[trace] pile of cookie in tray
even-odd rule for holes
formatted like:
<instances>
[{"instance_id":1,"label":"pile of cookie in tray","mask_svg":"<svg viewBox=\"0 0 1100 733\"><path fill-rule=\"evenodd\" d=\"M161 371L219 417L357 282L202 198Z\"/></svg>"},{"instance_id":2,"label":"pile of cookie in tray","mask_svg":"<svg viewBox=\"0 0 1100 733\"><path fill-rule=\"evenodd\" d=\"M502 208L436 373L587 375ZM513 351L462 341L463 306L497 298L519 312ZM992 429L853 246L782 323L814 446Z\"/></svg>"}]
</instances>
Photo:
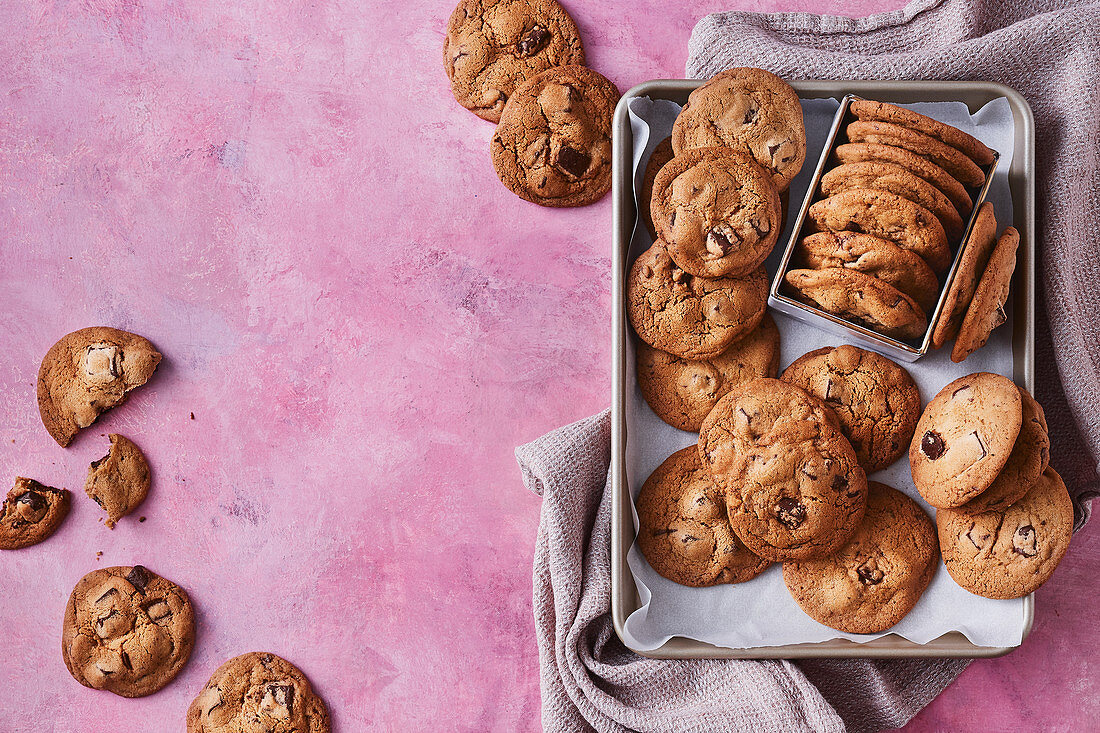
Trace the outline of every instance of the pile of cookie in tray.
<instances>
[{"instance_id":1,"label":"pile of cookie in tray","mask_svg":"<svg viewBox=\"0 0 1100 733\"><path fill-rule=\"evenodd\" d=\"M62 658L71 676L82 685L129 698L151 695L171 683L189 660L195 644L196 620L191 598L182 587L141 565L98 568L80 578L62 609L63 598L43 599L43 609L56 604ZM67 449L80 432L93 424L102 413L124 403L130 393L146 384L162 361L162 354L145 337L108 327L90 327L65 335L48 350L41 364L37 381L37 399L43 426L61 447ZM328 733L330 726L328 710L303 673L289 661L267 652L249 652L229 659L215 671L187 709L187 733L213 733L217 731L270 730ZM70 515L71 492L19 476L0 508L0 551L46 552L64 560L52 545L45 543ZM111 433L109 454L90 463L84 489L88 496L107 512L104 524L111 529L145 503L151 483L150 465L141 449L126 436Z\"/></svg>"},{"instance_id":2,"label":"pile of cookie in tray","mask_svg":"<svg viewBox=\"0 0 1100 733\"><path fill-rule=\"evenodd\" d=\"M768 278L763 266L782 229L782 193L805 162L806 146L801 106L794 90L774 74L758 69L730 69L693 90L675 122L670 139L657 145L644 175L640 212L656 239L630 266L625 285L626 312L636 334L636 373L640 392L656 415L675 428L699 433L698 443L673 453L647 478L636 498L639 549L656 572L674 582L693 587L750 582L773 562L780 562L788 591L810 618L853 635L889 630L914 607L943 559L952 580L972 594L999 599L1025 597L1049 578L1065 553L1072 535L1073 509L1065 484L1049 465L1050 447L1043 410L1027 391L1002 375L979 371L950 381L925 405L907 368L878 353L845 343L804 353L778 375L781 330L767 312ZM849 128L843 162L826 173L826 198L806 203L817 229L796 243L803 277L830 278L827 297L805 287L799 294L854 326L884 334L909 321L923 334L942 327L938 346L955 337L967 355L984 344L1003 317L1019 237L1011 227L1000 233L988 203L968 212L963 198L981 190L966 157L986 180L995 163L973 137L904 108L868 100L854 109L870 124ZM936 513L934 522L914 499L866 477L907 455L915 488ZM939 302L941 317L930 324L926 315ZM907 309L908 315L897 319L886 310ZM957 187L949 183L965 172L971 175ZM953 279L940 280L954 260Z\"/></svg>"}]
</instances>

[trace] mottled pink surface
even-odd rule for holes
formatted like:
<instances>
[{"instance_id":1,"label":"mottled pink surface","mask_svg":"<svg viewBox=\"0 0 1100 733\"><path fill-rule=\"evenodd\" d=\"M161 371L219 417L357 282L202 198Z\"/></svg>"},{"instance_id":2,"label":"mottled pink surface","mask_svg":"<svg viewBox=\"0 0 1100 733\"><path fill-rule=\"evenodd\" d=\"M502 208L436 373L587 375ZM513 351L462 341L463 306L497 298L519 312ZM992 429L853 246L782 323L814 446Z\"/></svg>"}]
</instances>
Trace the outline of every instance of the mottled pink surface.
<instances>
[{"instance_id":1,"label":"mottled pink surface","mask_svg":"<svg viewBox=\"0 0 1100 733\"><path fill-rule=\"evenodd\" d=\"M218 663L245 650L271 650L298 663L330 705L336 731L416 729L531 730L539 728L538 670L531 615L531 561L540 501L523 489L512 454L514 445L602 408L609 402L610 200L579 210L545 210L517 199L498 183L486 151L493 127L452 102L441 62L443 31L452 2L89 1L0 3L0 446L5 482L20 473L75 491L73 513L55 537L31 549L0 553L0 731L180 731L186 707ZM1091 663L1100 632L1087 618L1097 589L1095 529L1080 533L1062 569L1038 595L1036 628L1022 649L1001 660L977 663L910 727L914 730L1082 729L1098 725L1100 690ZM83 688L66 671L59 651L60 619L76 579L99 566L141 563L187 587L199 612L197 649L180 678L158 694L134 701ZM33 394L40 357L63 333L99 323L129 329L151 338L167 356L151 384L63 450L41 428ZM566 2L581 27L591 65L625 89L645 79L682 76L690 28L702 14L722 9L813 10L858 15L899 6L901 1L797 2L705 1L687 9L657 1ZM138 514L110 532L97 521L102 513L81 491L87 463L105 453L107 431L122 431L144 448L154 469L154 488Z\"/></svg>"}]
</instances>

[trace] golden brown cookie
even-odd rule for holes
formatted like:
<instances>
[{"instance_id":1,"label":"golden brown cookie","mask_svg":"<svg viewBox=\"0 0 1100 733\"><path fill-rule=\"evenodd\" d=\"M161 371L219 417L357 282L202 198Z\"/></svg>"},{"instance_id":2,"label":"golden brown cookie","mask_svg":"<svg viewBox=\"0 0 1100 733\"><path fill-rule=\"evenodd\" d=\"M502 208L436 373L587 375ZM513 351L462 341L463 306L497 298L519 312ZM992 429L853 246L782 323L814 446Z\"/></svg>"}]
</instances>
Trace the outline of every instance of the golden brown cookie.
<instances>
[{"instance_id":1,"label":"golden brown cookie","mask_svg":"<svg viewBox=\"0 0 1100 733\"><path fill-rule=\"evenodd\" d=\"M1006 464L989 487L962 506L965 511L972 513L1004 510L1023 497L1048 466L1050 442L1044 411L1037 401L1024 389L1018 387L1022 402L1022 422L1020 430Z\"/></svg>"},{"instance_id":2,"label":"golden brown cookie","mask_svg":"<svg viewBox=\"0 0 1100 733\"><path fill-rule=\"evenodd\" d=\"M581 66L571 65L551 68L526 82L513 93L501 114L500 123L491 141L490 152L498 176L505 185L520 197L537 204L550 207L570 207L591 204L604 196L611 187L611 122L620 95L612 83L596 72Z\"/></svg>"},{"instance_id":3,"label":"golden brown cookie","mask_svg":"<svg viewBox=\"0 0 1100 733\"><path fill-rule=\"evenodd\" d=\"M692 92L674 124L672 132L672 146L677 155L694 148L724 146L748 153L770 173L778 190L785 190L804 164L806 150L806 142L802 108L796 92L781 78L765 70L753 68L734 68L719 73Z\"/></svg>"},{"instance_id":4,"label":"golden brown cookie","mask_svg":"<svg viewBox=\"0 0 1100 733\"><path fill-rule=\"evenodd\" d=\"M653 348L644 342L638 341L636 364L638 383L643 396L656 414L667 423L682 430L697 432L703 420L717 402L735 386L751 379L777 376L780 351L780 334L771 316L766 313L760 326L716 356L702 360L686 360Z\"/></svg>"},{"instance_id":5,"label":"golden brown cookie","mask_svg":"<svg viewBox=\"0 0 1100 733\"><path fill-rule=\"evenodd\" d=\"M447 28L444 60L453 95L460 104L488 121L497 122L510 95L525 82L551 67L586 64L584 50L574 21L556 0L461 0L451 15Z\"/></svg>"},{"instance_id":6,"label":"golden brown cookie","mask_svg":"<svg viewBox=\"0 0 1100 733\"><path fill-rule=\"evenodd\" d=\"M862 521L850 539L833 555L820 559L783 563L784 581L793 598L806 613L820 623L847 633L867 634L885 631L895 625L913 609L932 579L940 558L936 529L932 521L916 502L901 492L878 482L869 482L867 505Z\"/></svg>"},{"instance_id":7,"label":"golden brown cookie","mask_svg":"<svg viewBox=\"0 0 1100 733\"><path fill-rule=\"evenodd\" d=\"M869 120L858 120L849 124L846 130L849 141L857 143L862 142L895 146L905 149L927 158L942 168L964 185L974 187L982 185L985 180L985 173L976 163L964 154L952 147L920 132L894 124Z\"/></svg>"},{"instance_id":8,"label":"golden brown cookie","mask_svg":"<svg viewBox=\"0 0 1100 733\"><path fill-rule=\"evenodd\" d=\"M186 733L253 733L329 733L331 729L329 716L325 703L314 691L308 679L295 665L271 653L251 652L228 660L215 671L188 709L186 721Z\"/></svg>"},{"instance_id":9,"label":"golden brown cookie","mask_svg":"<svg viewBox=\"0 0 1100 733\"><path fill-rule=\"evenodd\" d=\"M864 161L880 161L896 164L915 174L931 184L948 197L964 219L972 210L973 202L965 187L945 170L929 160L908 150L888 145L865 143L845 143L834 148L834 155L841 164Z\"/></svg>"},{"instance_id":10,"label":"golden brown cookie","mask_svg":"<svg viewBox=\"0 0 1100 733\"><path fill-rule=\"evenodd\" d=\"M1007 321L1005 309L1016 263L1016 253L1020 240L1018 230L1009 226L999 237L968 307L953 348L951 356L953 362L960 363L972 353L986 344L992 331Z\"/></svg>"},{"instance_id":11,"label":"golden brown cookie","mask_svg":"<svg viewBox=\"0 0 1100 733\"><path fill-rule=\"evenodd\" d=\"M995 153L979 140L957 128L907 108L892 104L868 100L854 100L850 106L850 111L860 120L875 120L904 126L934 138L960 151L980 166L990 165L995 159Z\"/></svg>"},{"instance_id":12,"label":"golden brown cookie","mask_svg":"<svg viewBox=\"0 0 1100 733\"><path fill-rule=\"evenodd\" d=\"M132 512L146 497L150 484L150 470L147 460L139 448L126 437L116 434L110 434L110 449L107 455L95 461L90 465L84 489L86 494L109 514L104 524L112 530L120 518Z\"/></svg>"},{"instance_id":13,"label":"golden brown cookie","mask_svg":"<svg viewBox=\"0 0 1100 733\"><path fill-rule=\"evenodd\" d=\"M656 573L679 584L695 587L744 582L760 574L770 563L750 552L731 530L724 497L700 463L697 447L689 446L670 455L645 482L637 498L639 521L638 546Z\"/></svg>"},{"instance_id":14,"label":"golden brown cookie","mask_svg":"<svg viewBox=\"0 0 1100 733\"><path fill-rule=\"evenodd\" d=\"M673 158L671 143L671 138L667 137L654 148L646 165L641 188L638 199L639 212L642 220L652 238L656 239L657 235L652 218L651 209L651 201L653 194L654 183L657 175L661 168Z\"/></svg>"},{"instance_id":15,"label":"golden brown cookie","mask_svg":"<svg viewBox=\"0 0 1100 733\"><path fill-rule=\"evenodd\" d=\"M101 413L123 402L129 392L146 383L161 360L161 355L147 339L128 332L106 327L91 327L68 334L52 346L43 359L38 375L37 398L42 421L52 437L63 447L68 446L79 430L92 424Z\"/></svg>"},{"instance_id":16,"label":"golden brown cookie","mask_svg":"<svg viewBox=\"0 0 1100 733\"><path fill-rule=\"evenodd\" d=\"M15 484L0 507L0 550L16 550L39 543L51 536L58 528L69 513L71 500L69 491L46 486L32 479L17 476Z\"/></svg>"},{"instance_id":17,"label":"golden brown cookie","mask_svg":"<svg viewBox=\"0 0 1100 733\"><path fill-rule=\"evenodd\" d=\"M923 335L927 326L927 320L919 305L908 296L887 283L861 272L844 268L828 268L820 270L788 270L785 280L803 299L829 313L895 339L916 339Z\"/></svg>"},{"instance_id":18,"label":"golden brown cookie","mask_svg":"<svg viewBox=\"0 0 1100 733\"><path fill-rule=\"evenodd\" d=\"M941 314L933 330L932 342L933 348L940 348L947 342L956 337L967 308L973 297L980 277L984 271L996 240L997 224L992 203L987 201L980 207L976 216L969 236L964 244L955 276L947 293Z\"/></svg>"},{"instance_id":19,"label":"golden brown cookie","mask_svg":"<svg viewBox=\"0 0 1100 733\"><path fill-rule=\"evenodd\" d=\"M766 171L749 156L727 148L695 148L676 156L659 171L654 184L651 205L655 226L661 239L667 243L670 256L683 270L702 277L742 276L758 268L772 251L780 233L781 207L779 194Z\"/></svg>"}]
</instances>

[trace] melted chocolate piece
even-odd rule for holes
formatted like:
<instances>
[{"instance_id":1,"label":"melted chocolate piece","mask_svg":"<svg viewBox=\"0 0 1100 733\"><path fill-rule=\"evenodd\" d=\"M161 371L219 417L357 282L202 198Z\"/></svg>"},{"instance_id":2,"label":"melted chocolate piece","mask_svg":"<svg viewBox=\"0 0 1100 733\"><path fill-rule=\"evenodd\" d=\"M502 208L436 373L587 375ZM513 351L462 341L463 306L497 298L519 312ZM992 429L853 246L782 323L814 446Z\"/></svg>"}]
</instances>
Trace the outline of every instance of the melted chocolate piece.
<instances>
[{"instance_id":1,"label":"melted chocolate piece","mask_svg":"<svg viewBox=\"0 0 1100 733\"><path fill-rule=\"evenodd\" d=\"M135 587L140 592L144 594L146 588L153 578L147 569L140 565L135 565L127 575L125 579Z\"/></svg>"},{"instance_id":2,"label":"melted chocolate piece","mask_svg":"<svg viewBox=\"0 0 1100 733\"><path fill-rule=\"evenodd\" d=\"M778 502L776 506L776 514L779 521L790 529L795 529L802 524L806 517L806 511L804 506L796 500L789 497L783 497Z\"/></svg>"},{"instance_id":3,"label":"melted chocolate piece","mask_svg":"<svg viewBox=\"0 0 1100 733\"><path fill-rule=\"evenodd\" d=\"M946 450L946 446L941 436L937 433L933 431L927 431L923 437L921 443L921 452L931 460L936 460L942 456Z\"/></svg>"},{"instance_id":4,"label":"melted chocolate piece","mask_svg":"<svg viewBox=\"0 0 1100 733\"><path fill-rule=\"evenodd\" d=\"M569 146L564 145L559 149L556 163L558 167L566 173L576 178L581 177L587 170L590 163L590 156Z\"/></svg>"},{"instance_id":5,"label":"melted chocolate piece","mask_svg":"<svg viewBox=\"0 0 1100 733\"><path fill-rule=\"evenodd\" d=\"M516 47L518 55L524 57L530 57L546 46L550 38L550 34L548 30L540 25L536 25L516 43Z\"/></svg>"}]
</instances>

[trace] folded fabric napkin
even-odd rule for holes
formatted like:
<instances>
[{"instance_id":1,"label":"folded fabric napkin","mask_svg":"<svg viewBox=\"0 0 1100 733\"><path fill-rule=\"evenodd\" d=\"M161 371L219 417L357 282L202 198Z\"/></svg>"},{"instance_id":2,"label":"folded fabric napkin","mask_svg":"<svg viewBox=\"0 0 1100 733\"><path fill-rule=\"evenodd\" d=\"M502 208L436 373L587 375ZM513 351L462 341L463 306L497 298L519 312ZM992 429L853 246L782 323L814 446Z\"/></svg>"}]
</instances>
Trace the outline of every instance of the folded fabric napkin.
<instances>
[{"instance_id":1,"label":"folded fabric napkin","mask_svg":"<svg viewBox=\"0 0 1100 733\"><path fill-rule=\"evenodd\" d=\"M1100 211L1100 115L1100 3L982 0L919 0L898 11L856 20L798 13L773 15L735 12L707 16L695 27L689 47L688 76L707 77L730 66L760 66L788 78L886 78L981 79L998 81L1019 90L1032 106L1037 121L1038 239L1041 278L1037 328L1038 398L1046 410L1053 445L1052 460L1073 493L1079 526L1087 520L1089 499L1098 494L1097 463L1100 452L1100 318L1100 243L1094 223ZM608 411L560 429L515 450L526 486L543 497L534 566L534 611L540 659L543 721L546 730L651 731L868 731L904 725L967 666L962 660L814 660L800 661L652 660L627 651L615 635L610 614L610 419Z\"/></svg>"}]
</instances>

